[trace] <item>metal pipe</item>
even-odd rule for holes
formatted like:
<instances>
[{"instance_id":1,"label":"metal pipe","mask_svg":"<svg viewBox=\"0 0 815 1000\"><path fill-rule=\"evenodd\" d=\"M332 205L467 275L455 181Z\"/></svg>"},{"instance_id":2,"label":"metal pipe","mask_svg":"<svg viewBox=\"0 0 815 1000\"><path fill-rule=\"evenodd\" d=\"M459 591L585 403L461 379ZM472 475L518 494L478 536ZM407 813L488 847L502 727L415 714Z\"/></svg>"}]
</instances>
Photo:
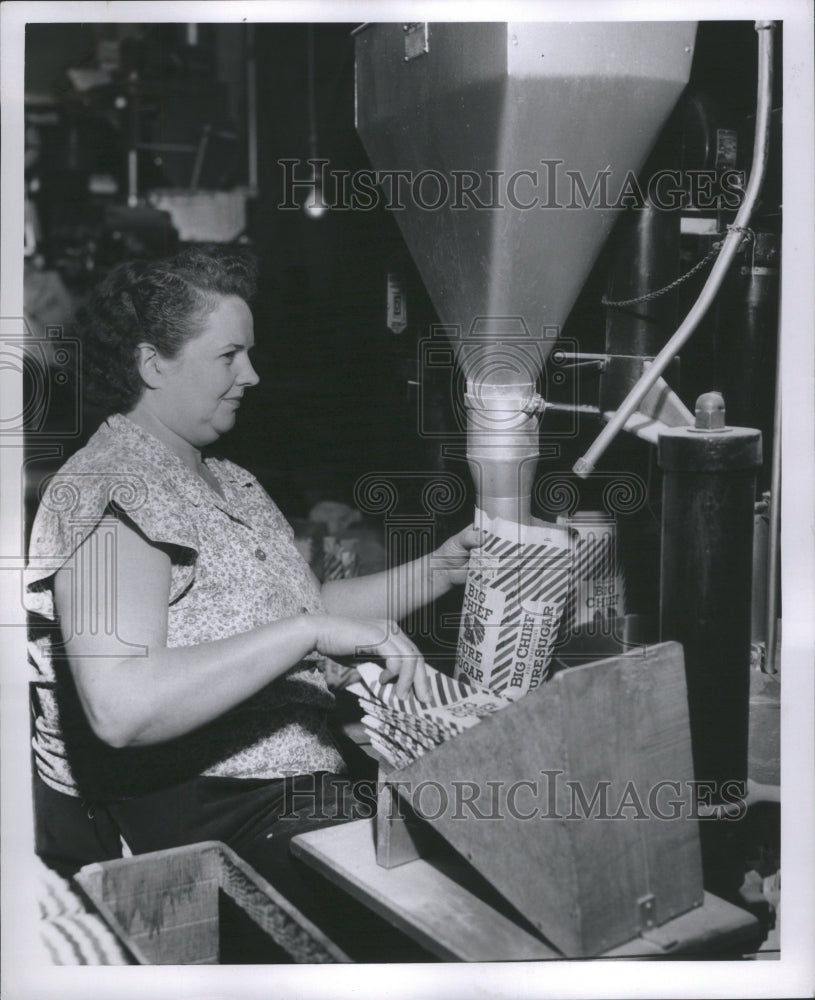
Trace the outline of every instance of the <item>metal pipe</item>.
<instances>
[{"instance_id":1,"label":"metal pipe","mask_svg":"<svg viewBox=\"0 0 815 1000\"><path fill-rule=\"evenodd\" d=\"M311 159L316 159L318 142L316 120L315 71L314 46L314 35L313 26L309 24L307 28L307 91L309 134L308 140Z\"/></svg>"},{"instance_id":2,"label":"metal pipe","mask_svg":"<svg viewBox=\"0 0 815 1000\"><path fill-rule=\"evenodd\" d=\"M777 622L778 612L777 591L780 555L781 465L781 382L780 335L779 342L775 395L769 525L767 580L767 620L763 672L773 674L777 673L775 662L775 651L777 640Z\"/></svg>"},{"instance_id":3,"label":"metal pipe","mask_svg":"<svg viewBox=\"0 0 815 1000\"><path fill-rule=\"evenodd\" d=\"M711 305L742 241L763 181L768 157L773 66L772 57L772 33L774 22L757 20L755 28L758 33L759 46L756 124L752 168L744 199L735 220L723 242L721 250L702 291L685 319L638 381L582 458L575 463L573 471L584 479L594 470L596 463L680 350L691 336Z\"/></svg>"},{"instance_id":4,"label":"metal pipe","mask_svg":"<svg viewBox=\"0 0 815 1000\"><path fill-rule=\"evenodd\" d=\"M248 24L246 37L247 51L246 76L247 96L246 106L247 122L247 133L248 187L252 193L257 193L258 187L258 133L257 110L257 71L254 26Z\"/></svg>"},{"instance_id":5,"label":"metal pipe","mask_svg":"<svg viewBox=\"0 0 815 1000\"><path fill-rule=\"evenodd\" d=\"M467 457L477 494L477 507L491 517L501 517L520 524L531 524L531 496L539 454L539 420L536 408L529 403L538 400L533 385L496 385L468 380L464 399L467 415Z\"/></svg>"}]
</instances>

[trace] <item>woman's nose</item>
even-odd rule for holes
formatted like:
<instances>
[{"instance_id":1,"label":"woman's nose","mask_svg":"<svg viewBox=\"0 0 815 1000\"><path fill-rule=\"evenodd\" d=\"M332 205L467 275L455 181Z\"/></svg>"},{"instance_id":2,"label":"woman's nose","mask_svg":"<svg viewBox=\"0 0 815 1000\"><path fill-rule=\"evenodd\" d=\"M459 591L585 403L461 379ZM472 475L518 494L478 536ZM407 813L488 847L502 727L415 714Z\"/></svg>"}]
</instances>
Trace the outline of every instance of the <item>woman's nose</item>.
<instances>
[{"instance_id":1,"label":"woman's nose","mask_svg":"<svg viewBox=\"0 0 815 1000\"><path fill-rule=\"evenodd\" d=\"M238 380L243 385L250 387L258 384L260 380L258 375L253 366L251 360L247 357Z\"/></svg>"}]
</instances>

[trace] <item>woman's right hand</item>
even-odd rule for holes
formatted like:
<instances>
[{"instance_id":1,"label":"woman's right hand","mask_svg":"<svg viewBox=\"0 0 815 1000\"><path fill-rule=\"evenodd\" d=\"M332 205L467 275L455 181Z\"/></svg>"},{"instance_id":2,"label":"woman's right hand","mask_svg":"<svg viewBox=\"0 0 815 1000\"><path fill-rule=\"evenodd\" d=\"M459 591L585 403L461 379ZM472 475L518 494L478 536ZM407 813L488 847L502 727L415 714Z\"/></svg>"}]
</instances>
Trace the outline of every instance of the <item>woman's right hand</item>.
<instances>
[{"instance_id":1,"label":"woman's right hand","mask_svg":"<svg viewBox=\"0 0 815 1000\"><path fill-rule=\"evenodd\" d=\"M374 656L385 661L385 669L381 679L385 682L396 679L396 695L402 699L408 694L412 685L416 697L421 701L427 701L430 695L424 659L416 646L394 621L383 619L355 618L317 614L306 616L315 633L315 650L328 657L354 656L359 657Z\"/></svg>"}]
</instances>

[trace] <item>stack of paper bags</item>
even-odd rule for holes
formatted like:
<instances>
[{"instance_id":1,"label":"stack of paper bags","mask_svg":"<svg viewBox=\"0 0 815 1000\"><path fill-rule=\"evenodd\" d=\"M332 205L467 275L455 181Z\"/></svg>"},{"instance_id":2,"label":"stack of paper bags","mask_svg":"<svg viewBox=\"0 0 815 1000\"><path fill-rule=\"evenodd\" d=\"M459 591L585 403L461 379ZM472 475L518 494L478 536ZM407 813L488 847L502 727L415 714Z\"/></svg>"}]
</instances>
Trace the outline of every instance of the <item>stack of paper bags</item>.
<instances>
[{"instance_id":1,"label":"stack of paper bags","mask_svg":"<svg viewBox=\"0 0 815 1000\"><path fill-rule=\"evenodd\" d=\"M452 679L430 667L426 667L430 698L423 703L411 692L404 698L397 697L395 683L381 681L382 668L372 663L366 663L357 668L362 680L348 686L348 690L357 696L365 714L362 720L371 739L371 745L392 767L404 767L425 753L478 723L484 717L494 713L511 704L511 700L473 684L466 678Z\"/></svg>"}]
</instances>

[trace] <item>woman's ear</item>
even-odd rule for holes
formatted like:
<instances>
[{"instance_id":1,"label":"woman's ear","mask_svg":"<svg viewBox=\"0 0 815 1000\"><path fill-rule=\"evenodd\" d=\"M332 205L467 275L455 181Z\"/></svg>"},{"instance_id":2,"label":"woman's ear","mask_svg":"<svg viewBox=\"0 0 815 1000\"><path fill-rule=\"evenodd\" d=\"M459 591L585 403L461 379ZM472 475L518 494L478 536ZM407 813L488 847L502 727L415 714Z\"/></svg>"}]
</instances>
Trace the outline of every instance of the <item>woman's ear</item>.
<instances>
[{"instance_id":1,"label":"woman's ear","mask_svg":"<svg viewBox=\"0 0 815 1000\"><path fill-rule=\"evenodd\" d=\"M137 361L140 377L149 388L158 388L162 380L163 368L163 360L154 346L148 343L140 343L137 347Z\"/></svg>"}]
</instances>

